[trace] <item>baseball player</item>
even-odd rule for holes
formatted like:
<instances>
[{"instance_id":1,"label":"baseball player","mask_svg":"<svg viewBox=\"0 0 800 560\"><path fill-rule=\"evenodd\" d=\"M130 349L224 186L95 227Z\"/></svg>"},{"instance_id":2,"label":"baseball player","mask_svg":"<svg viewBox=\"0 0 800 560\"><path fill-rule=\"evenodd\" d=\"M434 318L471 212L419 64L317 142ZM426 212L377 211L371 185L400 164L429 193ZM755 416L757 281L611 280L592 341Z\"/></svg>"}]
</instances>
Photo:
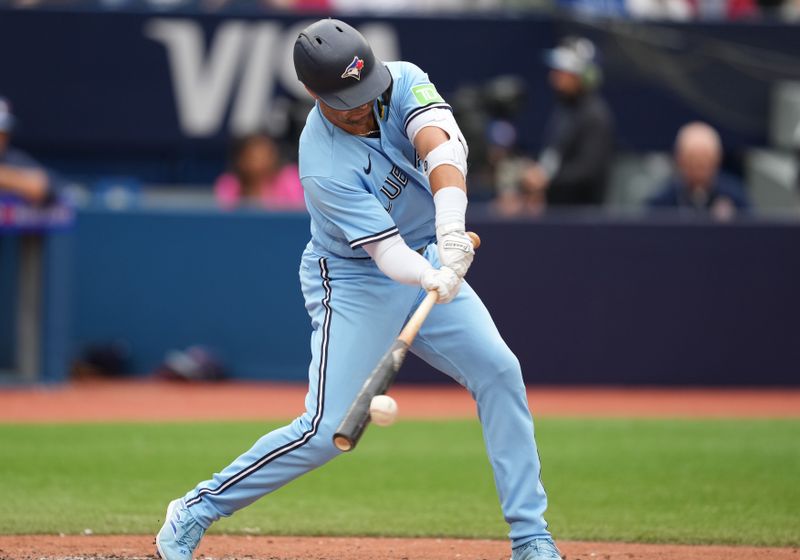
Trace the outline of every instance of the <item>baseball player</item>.
<instances>
[{"instance_id":1,"label":"baseball player","mask_svg":"<svg viewBox=\"0 0 800 560\"><path fill-rule=\"evenodd\" d=\"M482 301L463 279L475 255L465 231L467 146L451 111L425 73L409 62L380 62L361 33L340 20L326 19L312 24L299 34L294 47L294 64L299 79L317 101L309 115L299 143L299 168L311 221L311 237L300 263L300 281L313 328L306 411L289 425L265 435L233 463L168 506L166 520L156 539L158 551L165 560L189 560L207 528L221 517L229 515L340 454L331 438L362 384L428 290L435 290L440 298L413 344L413 352L466 387L476 400L503 513L511 528L512 560L554 560L560 558L543 517L546 505L532 423L518 360L503 341Z\"/></svg>"}]
</instances>

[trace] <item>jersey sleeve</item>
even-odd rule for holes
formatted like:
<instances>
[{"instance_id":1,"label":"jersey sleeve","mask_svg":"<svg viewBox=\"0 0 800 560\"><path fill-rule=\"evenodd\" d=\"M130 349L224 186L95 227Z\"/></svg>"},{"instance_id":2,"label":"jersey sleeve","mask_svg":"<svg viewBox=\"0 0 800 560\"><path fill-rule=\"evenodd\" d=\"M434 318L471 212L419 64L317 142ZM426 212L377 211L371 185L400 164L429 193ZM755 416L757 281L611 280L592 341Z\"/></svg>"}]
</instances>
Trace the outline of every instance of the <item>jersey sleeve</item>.
<instances>
[{"instance_id":1,"label":"jersey sleeve","mask_svg":"<svg viewBox=\"0 0 800 560\"><path fill-rule=\"evenodd\" d=\"M442 108L451 109L450 105L446 103L436 89L435 85L431 82L427 74L414 64L404 63L403 79L398 82L398 90L391 100L396 104L402 120L403 131L408 135L408 125L417 116L433 108Z\"/></svg>"},{"instance_id":2,"label":"jersey sleeve","mask_svg":"<svg viewBox=\"0 0 800 560\"><path fill-rule=\"evenodd\" d=\"M325 220L340 230L352 250L370 243L386 239L399 233L397 226L376 197L365 189L349 185L335 179L316 177L303 177L302 183L310 203Z\"/></svg>"}]
</instances>

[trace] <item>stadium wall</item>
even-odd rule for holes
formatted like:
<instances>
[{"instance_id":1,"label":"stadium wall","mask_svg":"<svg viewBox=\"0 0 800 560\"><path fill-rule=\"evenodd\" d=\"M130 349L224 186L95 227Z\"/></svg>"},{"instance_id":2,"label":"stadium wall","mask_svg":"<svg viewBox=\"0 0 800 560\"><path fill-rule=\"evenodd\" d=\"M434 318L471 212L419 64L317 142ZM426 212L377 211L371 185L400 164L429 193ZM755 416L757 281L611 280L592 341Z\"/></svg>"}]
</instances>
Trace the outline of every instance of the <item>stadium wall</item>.
<instances>
[{"instance_id":1,"label":"stadium wall","mask_svg":"<svg viewBox=\"0 0 800 560\"><path fill-rule=\"evenodd\" d=\"M0 52L26 54L0 57L1 93L11 99L19 120L17 142L69 176L130 175L149 183L209 183L221 171L229 135L265 125L274 133L291 137L299 132L291 104L308 98L297 80L291 64L292 40L309 19L280 15L119 12L0 9ZM517 126L522 149L537 150L552 99L541 54L566 33L592 36L602 51L605 77L603 89L615 116L621 150L670 149L678 126L693 119L704 119L719 129L729 151L767 143L770 102L775 82L798 79L794 65L784 62L800 56L800 36L795 25L771 23L713 24L663 24L621 21L585 23L542 16L475 15L446 18L348 18L368 36L383 59L409 59L426 70L445 97L455 103L466 96L464 87L478 88L492 78L507 74L521 78L527 88L527 100L511 118Z\"/></svg>"},{"instance_id":2,"label":"stadium wall","mask_svg":"<svg viewBox=\"0 0 800 560\"><path fill-rule=\"evenodd\" d=\"M469 224L483 236L483 246L470 273L470 282L484 299L504 337L522 361L527 382L568 384L797 385L800 354L798 315L800 311L800 262L795 258L800 236L799 225L750 221L726 225L671 219L644 221L572 216L533 222L500 222L475 214ZM130 346L133 371L146 375L160 364L168 350L198 344L214 349L236 378L298 380L306 379L310 328L299 287L299 259L309 237L307 216L287 214L142 211L117 212L83 211L76 230L72 356L91 343L122 340ZM413 361L401 374L405 381L432 381L442 377Z\"/></svg>"}]
</instances>

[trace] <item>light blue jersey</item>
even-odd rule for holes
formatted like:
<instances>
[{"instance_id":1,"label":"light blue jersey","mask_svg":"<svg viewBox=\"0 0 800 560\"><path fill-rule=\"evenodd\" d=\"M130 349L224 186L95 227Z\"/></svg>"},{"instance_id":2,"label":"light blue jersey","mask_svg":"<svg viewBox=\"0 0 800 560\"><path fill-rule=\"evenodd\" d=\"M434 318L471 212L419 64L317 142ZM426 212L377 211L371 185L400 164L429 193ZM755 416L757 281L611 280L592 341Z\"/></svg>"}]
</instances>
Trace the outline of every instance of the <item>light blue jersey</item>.
<instances>
[{"instance_id":1,"label":"light blue jersey","mask_svg":"<svg viewBox=\"0 0 800 560\"><path fill-rule=\"evenodd\" d=\"M425 73L409 62L391 62L387 64L393 79L391 99L387 111L380 117L382 103L376 99L375 109L380 129L380 137L363 137L350 134L329 122L322 114L318 105L311 111L300 139L300 175L311 220L313 250L320 255L353 258L368 258L363 245L390 237L399 232L409 246L415 249L422 248L435 239L434 208L429 182L422 171L418 156L406 133L406 127L413 118L427 110L438 107L449 107L438 94Z\"/></svg>"},{"instance_id":2,"label":"light blue jersey","mask_svg":"<svg viewBox=\"0 0 800 560\"><path fill-rule=\"evenodd\" d=\"M308 391L304 411L291 424L266 434L236 460L183 496L188 513L204 528L341 454L331 439L362 385L425 295L421 287L401 284L387 277L362 248L366 244L400 234L411 248L420 249L433 267L440 267L434 233L434 207L428 180L419 170L417 155L404 130L413 117L434 107L447 107L421 69L403 61L388 64L393 80L391 101L380 122L380 138L363 138L349 134L329 122L316 107L310 113L300 141L300 171L311 219L312 238L300 262L300 281L312 328ZM434 306L411 347L412 352L462 385L474 396L502 509L509 526L512 546L522 546L537 538L550 538L544 515L548 500L541 482L539 458L519 362L503 340L478 295L465 281L453 302ZM375 103L379 116L382 103Z\"/></svg>"}]
</instances>

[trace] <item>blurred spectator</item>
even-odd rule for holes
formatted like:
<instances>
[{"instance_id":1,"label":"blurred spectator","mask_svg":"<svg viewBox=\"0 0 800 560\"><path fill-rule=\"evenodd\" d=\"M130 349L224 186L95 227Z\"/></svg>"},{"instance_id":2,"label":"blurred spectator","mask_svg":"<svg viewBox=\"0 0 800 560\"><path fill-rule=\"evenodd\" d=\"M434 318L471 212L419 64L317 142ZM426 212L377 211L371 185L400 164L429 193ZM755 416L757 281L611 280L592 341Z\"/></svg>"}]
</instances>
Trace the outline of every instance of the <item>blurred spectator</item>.
<instances>
[{"instance_id":1,"label":"blurred spectator","mask_svg":"<svg viewBox=\"0 0 800 560\"><path fill-rule=\"evenodd\" d=\"M708 124L700 122L693 122L683 126L678 133L675 144L675 161L676 171L673 178L665 185L662 191L649 201L649 205L654 208L670 207L706 211L715 219L726 220L733 218L739 211L746 210L749 205L743 186L738 179L719 170L723 153L721 141L716 130Z\"/></svg>"},{"instance_id":2,"label":"blurred spectator","mask_svg":"<svg viewBox=\"0 0 800 560\"><path fill-rule=\"evenodd\" d=\"M755 17L759 15L759 11L758 6L755 0L692 0L690 3L692 7L695 19L716 20L735 20Z\"/></svg>"},{"instance_id":3,"label":"blurred spectator","mask_svg":"<svg viewBox=\"0 0 800 560\"><path fill-rule=\"evenodd\" d=\"M623 16L625 13L625 0L556 0L555 3L558 8L574 12L584 17L612 17Z\"/></svg>"},{"instance_id":4,"label":"blurred spectator","mask_svg":"<svg viewBox=\"0 0 800 560\"><path fill-rule=\"evenodd\" d=\"M688 0L627 0L626 5L629 15L637 19L656 20L679 20L684 21L693 18L693 12L691 4Z\"/></svg>"},{"instance_id":5,"label":"blurred spectator","mask_svg":"<svg viewBox=\"0 0 800 560\"><path fill-rule=\"evenodd\" d=\"M241 205L252 204L268 209L277 209L288 210L305 208L304 195L296 165L283 163L277 145L268 135L258 133L245 136L233 141L230 158L230 171L220 176L214 186L216 200L222 208L231 209Z\"/></svg>"},{"instance_id":6,"label":"blurred spectator","mask_svg":"<svg viewBox=\"0 0 800 560\"><path fill-rule=\"evenodd\" d=\"M521 194L529 208L546 205L594 205L602 203L613 153L613 119L607 104L596 91L601 81L601 72L594 43L585 38L567 37L558 47L546 53L546 62L550 69L549 80L557 98L557 105L550 117L545 133L544 148L537 162L529 164L523 172L520 180Z\"/></svg>"},{"instance_id":7,"label":"blurred spectator","mask_svg":"<svg viewBox=\"0 0 800 560\"><path fill-rule=\"evenodd\" d=\"M779 4L779 12L782 18L789 21L796 21L800 20L800 0L785 0Z\"/></svg>"},{"instance_id":8,"label":"blurred spectator","mask_svg":"<svg viewBox=\"0 0 800 560\"><path fill-rule=\"evenodd\" d=\"M479 9L490 9L498 5L500 1L490 0L330 0L330 4L334 13L349 15L359 13L382 14L404 14L408 13L421 14L448 12L460 12Z\"/></svg>"},{"instance_id":9,"label":"blurred spectator","mask_svg":"<svg viewBox=\"0 0 800 560\"><path fill-rule=\"evenodd\" d=\"M199 0L201 8L206 11L220 11L228 9L260 9L265 12L278 11L301 13L313 12L316 13L327 13L330 9L330 0Z\"/></svg>"},{"instance_id":10,"label":"blurred spectator","mask_svg":"<svg viewBox=\"0 0 800 560\"><path fill-rule=\"evenodd\" d=\"M9 194L30 203L40 205L50 202L54 196L54 191L49 176L42 166L28 155L20 150L11 147L10 143L15 121L10 104L5 98L0 97L0 195Z\"/></svg>"},{"instance_id":11,"label":"blurred spectator","mask_svg":"<svg viewBox=\"0 0 800 560\"><path fill-rule=\"evenodd\" d=\"M760 15L759 4L769 3L774 4L784 0L762 0L758 2L754 0L557 0L557 5L585 16L595 16L615 17L626 16L639 19L658 20L735 20L754 17Z\"/></svg>"}]
</instances>

